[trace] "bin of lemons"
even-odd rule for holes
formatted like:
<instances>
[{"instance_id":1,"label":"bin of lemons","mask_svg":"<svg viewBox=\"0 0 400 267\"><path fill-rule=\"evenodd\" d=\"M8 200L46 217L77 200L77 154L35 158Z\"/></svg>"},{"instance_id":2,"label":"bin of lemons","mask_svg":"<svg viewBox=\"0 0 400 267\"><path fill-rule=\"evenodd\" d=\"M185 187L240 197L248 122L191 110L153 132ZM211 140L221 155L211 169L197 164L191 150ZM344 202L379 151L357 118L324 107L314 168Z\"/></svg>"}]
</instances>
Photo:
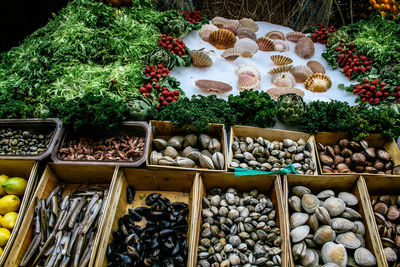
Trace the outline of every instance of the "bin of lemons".
<instances>
[{"instance_id":1,"label":"bin of lemons","mask_svg":"<svg viewBox=\"0 0 400 267\"><path fill-rule=\"evenodd\" d=\"M11 177L13 178L9 178L6 182L1 185L2 189L4 189L5 193L12 195L22 196L24 194L27 184L27 180L23 178L17 177Z\"/></svg>"},{"instance_id":2,"label":"bin of lemons","mask_svg":"<svg viewBox=\"0 0 400 267\"><path fill-rule=\"evenodd\" d=\"M6 214L10 212L17 212L20 206L20 198L14 195L6 195L0 199L0 214L4 216Z\"/></svg>"},{"instance_id":3,"label":"bin of lemons","mask_svg":"<svg viewBox=\"0 0 400 267\"><path fill-rule=\"evenodd\" d=\"M6 195L6 193L1 185L2 185L10 178L6 175L2 174L1 176L0 174L0 196L2 196Z\"/></svg>"},{"instance_id":4,"label":"bin of lemons","mask_svg":"<svg viewBox=\"0 0 400 267\"><path fill-rule=\"evenodd\" d=\"M9 230L5 228L0 228L0 246L3 247L6 245L8 240L9 240L10 236L10 234L11 234Z\"/></svg>"},{"instance_id":5,"label":"bin of lemons","mask_svg":"<svg viewBox=\"0 0 400 267\"><path fill-rule=\"evenodd\" d=\"M16 223L18 215L18 213L14 212L10 212L6 214L5 214L2 220L1 225L2 227L7 229L11 231L14 227Z\"/></svg>"}]
</instances>

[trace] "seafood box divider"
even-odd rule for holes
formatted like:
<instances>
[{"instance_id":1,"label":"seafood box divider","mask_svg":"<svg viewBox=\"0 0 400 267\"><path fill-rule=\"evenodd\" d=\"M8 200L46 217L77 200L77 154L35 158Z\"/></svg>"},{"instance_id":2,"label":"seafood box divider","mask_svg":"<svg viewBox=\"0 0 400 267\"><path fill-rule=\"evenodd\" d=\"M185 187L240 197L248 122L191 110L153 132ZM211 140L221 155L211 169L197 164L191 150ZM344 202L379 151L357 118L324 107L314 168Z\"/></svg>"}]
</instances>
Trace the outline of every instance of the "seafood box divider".
<instances>
[{"instance_id":1,"label":"seafood box divider","mask_svg":"<svg viewBox=\"0 0 400 267\"><path fill-rule=\"evenodd\" d=\"M128 213L128 208L135 208L141 206L145 206L145 200L148 195L152 193L161 193L163 197L166 197L173 202L185 202L189 207L187 241L189 247L194 246L189 242L194 238L190 237L195 233L193 223L198 222L196 217L198 206L193 204L198 202L198 192L199 176L196 172L190 171L158 170L139 169L129 168L119 168L118 174L115 178L115 184L110 192L113 198L110 204L109 211L106 216L101 238L95 263L95 267L103 266L107 266L108 262L106 255L107 248L113 239L112 234L112 230L118 228L118 220ZM133 203L129 204L127 200L127 187L132 185L135 189L135 197ZM192 263L189 253L187 266L196 267ZM143 219L139 224L143 226L145 221Z\"/></svg>"},{"instance_id":2,"label":"seafood box divider","mask_svg":"<svg viewBox=\"0 0 400 267\"><path fill-rule=\"evenodd\" d=\"M47 148L43 153L36 156L8 155L0 155L0 160L33 160L40 161L44 159L49 156L52 152L56 143L60 137L62 127L62 123L59 119L55 118L49 118L45 119L0 119L0 129L7 128L12 128L31 131L33 130L44 131L40 134L44 134L52 132L52 136L49 144Z\"/></svg>"},{"instance_id":3,"label":"seafood box divider","mask_svg":"<svg viewBox=\"0 0 400 267\"><path fill-rule=\"evenodd\" d=\"M235 168L229 167L234 155L233 154L232 146L234 138L241 136L245 138L248 137L254 138L257 137L262 137L271 141L281 141L287 138L297 142L298 139L303 138L306 142L310 142L312 151L311 152L311 158L314 163L317 164L316 151L314 136L310 134L299 132L283 130L272 129L268 128L262 128L247 126L232 126L230 131L229 148L229 153L228 160L229 158L228 167L228 171L234 171ZM318 175L317 170L315 170L313 175Z\"/></svg>"},{"instance_id":4,"label":"seafood box divider","mask_svg":"<svg viewBox=\"0 0 400 267\"><path fill-rule=\"evenodd\" d=\"M26 179L28 182L23 196L21 200L20 208L18 212L18 217L9 239L0 257L0 266L3 266L4 263L16 237L19 233L19 229L24 218L25 213L34 190L37 179L38 167L39 163L35 161L21 160L0 160L0 166L1 174L5 174L10 177L20 177Z\"/></svg>"},{"instance_id":5,"label":"seafood box divider","mask_svg":"<svg viewBox=\"0 0 400 267\"><path fill-rule=\"evenodd\" d=\"M156 169L184 170L185 171L192 170L190 171L211 172L215 172L222 173L227 171L227 154L228 148L227 137L225 127L223 124L210 123L210 130L207 132L203 132L208 134L212 137L218 138L220 141L222 146L221 151L222 152L225 160L223 170L216 170L201 168L189 168L169 166L157 165L150 165L150 157L152 150L152 142L155 137L163 139L167 141L171 137L175 135L182 134L197 133L193 130L189 131L191 132L186 131L186 126L178 128L173 125L168 121L155 121L150 121L150 126L151 132L150 136L148 153L146 163L147 168ZM191 129L190 125L188 129Z\"/></svg>"},{"instance_id":6,"label":"seafood box divider","mask_svg":"<svg viewBox=\"0 0 400 267\"><path fill-rule=\"evenodd\" d=\"M117 173L118 167L106 166L99 166L89 165L83 166L57 165L53 163L49 163L46 168L34 193L25 214L19 231L11 250L12 251L7 258L4 266L19 266L24 255L33 237L34 217L35 202L36 198L47 198L47 197L55 186L60 185L64 185L65 186L63 194L69 193L81 185L87 185L94 184L110 186ZM102 235L105 217L109 214L109 205L113 198L110 188L103 214L104 216L100 220L93 248L88 266L93 266L96 256L98 242Z\"/></svg>"},{"instance_id":7,"label":"seafood box divider","mask_svg":"<svg viewBox=\"0 0 400 267\"><path fill-rule=\"evenodd\" d=\"M194 218L198 219L195 223L196 229L191 237L194 239L188 243L195 245L190 247L189 256L193 258L193 265L188 265L189 267L193 267L197 266L198 250L202 225L202 198L207 196L208 193L211 188L218 188L225 190L232 187L241 192L249 191L256 188L260 193L264 193L266 196L271 198L276 214L275 220L280 229L282 242L281 243L281 266L288 266L288 255L289 237L285 227L288 223L288 219L283 204L283 194L280 175L264 175L244 176L234 177L234 173L225 173L221 174L213 173L201 173L199 181L199 195L195 203L198 207Z\"/></svg>"},{"instance_id":8,"label":"seafood box divider","mask_svg":"<svg viewBox=\"0 0 400 267\"><path fill-rule=\"evenodd\" d=\"M394 163L394 166L400 165L400 151L394 139L388 139L383 136L379 134L371 134L365 139L371 147L377 148L382 146L389 154ZM320 132L314 135L315 141L315 148L319 142L324 145L334 145L338 143L341 139L345 138L351 140L351 137L349 133L337 132ZM317 165L319 173L323 175L352 175L356 174L361 175L373 175L382 176L382 174L358 173L354 172L346 174L344 173L322 173L322 166L317 148L315 150L317 158ZM399 177L398 175L384 174L387 176L395 176Z\"/></svg>"},{"instance_id":9,"label":"seafood box divider","mask_svg":"<svg viewBox=\"0 0 400 267\"><path fill-rule=\"evenodd\" d=\"M66 165L105 165L112 166L135 167L139 167L146 161L149 145L150 134L150 130L149 126L147 122L135 121L124 121L117 129L111 130L93 129L86 131L83 133L73 133L70 129L63 127L61 131L57 142L54 147L51 157L55 164ZM62 147L64 143L74 139L78 139L81 137L89 137L100 138L113 137L125 134L129 136L140 137L144 137L145 141L145 145L142 157L135 161L122 161L78 160L63 160L59 158L59 151Z\"/></svg>"},{"instance_id":10,"label":"seafood box divider","mask_svg":"<svg viewBox=\"0 0 400 267\"><path fill-rule=\"evenodd\" d=\"M294 186L304 186L309 188L313 194L316 194L323 190L332 189L336 194L342 191L346 191L355 195L359 199L358 208L353 208L363 216L362 222L364 223L366 230L365 238L366 246L375 256L379 267L384 266L386 261L383 254L382 246L378 243L379 237L377 234L376 226L372 225L370 222L374 217L370 203L366 184L363 177L354 174L352 175L322 176L318 176L318 180L311 176L297 175L288 175L284 176L283 184L285 208L287 213L288 222L290 217L288 201L289 193ZM288 248L289 256L289 266L295 266L293 257L291 240L290 239L290 225L289 221L286 225L286 230L289 237L289 244Z\"/></svg>"}]
</instances>

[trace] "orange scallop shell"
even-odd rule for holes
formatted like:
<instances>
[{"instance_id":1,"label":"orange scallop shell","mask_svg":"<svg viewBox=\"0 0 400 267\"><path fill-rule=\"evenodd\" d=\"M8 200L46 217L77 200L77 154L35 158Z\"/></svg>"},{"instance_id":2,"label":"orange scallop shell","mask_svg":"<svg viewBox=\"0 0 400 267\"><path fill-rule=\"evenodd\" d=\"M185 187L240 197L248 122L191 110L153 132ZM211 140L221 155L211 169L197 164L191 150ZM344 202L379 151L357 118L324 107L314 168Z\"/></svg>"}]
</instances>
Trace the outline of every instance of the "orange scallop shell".
<instances>
[{"instance_id":1,"label":"orange scallop shell","mask_svg":"<svg viewBox=\"0 0 400 267\"><path fill-rule=\"evenodd\" d=\"M275 65L285 65L290 64L294 61L289 57L288 57L281 55L274 55L270 56L271 59Z\"/></svg>"},{"instance_id":2,"label":"orange scallop shell","mask_svg":"<svg viewBox=\"0 0 400 267\"><path fill-rule=\"evenodd\" d=\"M268 33L267 32L266 37L267 37L271 39L276 39L285 40L285 36L282 32L278 31L272 31Z\"/></svg>"},{"instance_id":3,"label":"orange scallop shell","mask_svg":"<svg viewBox=\"0 0 400 267\"><path fill-rule=\"evenodd\" d=\"M272 69L267 72L272 75L275 74L282 72L286 72L291 70L293 66L291 65L282 65L284 66L277 67Z\"/></svg>"},{"instance_id":4,"label":"orange scallop shell","mask_svg":"<svg viewBox=\"0 0 400 267\"><path fill-rule=\"evenodd\" d=\"M322 64L317 61L313 60L311 60L307 62L307 66L314 72L312 73L321 73L325 74L325 70Z\"/></svg>"},{"instance_id":5,"label":"orange scallop shell","mask_svg":"<svg viewBox=\"0 0 400 267\"><path fill-rule=\"evenodd\" d=\"M290 71L295 78L297 83L302 83L312 74L313 74L312 70L307 66L303 65L299 65L292 68Z\"/></svg>"},{"instance_id":6,"label":"orange scallop shell","mask_svg":"<svg viewBox=\"0 0 400 267\"><path fill-rule=\"evenodd\" d=\"M252 40L256 41L257 38L255 33L251 30L250 29L245 27L241 27L237 32L237 37L238 35L239 39L246 38L252 39Z\"/></svg>"},{"instance_id":7,"label":"orange scallop shell","mask_svg":"<svg viewBox=\"0 0 400 267\"><path fill-rule=\"evenodd\" d=\"M204 52L197 50L191 50L189 53L190 57L191 56L193 63L194 66L199 67L208 67L212 66L213 63L211 58Z\"/></svg>"},{"instance_id":8,"label":"orange scallop shell","mask_svg":"<svg viewBox=\"0 0 400 267\"><path fill-rule=\"evenodd\" d=\"M289 46L285 41L281 40L274 40L275 51L282 52L289 51Z\"/></svg>"},{"instance_id":9,"label":"orange scallop shell","mask_svg":"<svg viewBox=\"0 0 400 267\"><path fill-rule=\"evenodd\" d=\"M275 86L280 87L293 87L296 83L294 76L289 72L282 72L273 75L271 81Z\"/></svg>"},{"instance_id":10,"label":"orange scallop shell","mask_svg":"<svg viewBox=\"0 0 400 267\"><path fill-rule=\"evenodd\" d=\"M225 25L228 20L228 19L221 17L217 17L219 16L215 17L211 20L212 24L213 24L219 28L224 27L222 26L226 26Z\"/></svg>"},{"instance_id":11,"label":"orange scallop shell","mask_svg":"<svg viewBox=\"0 0 400 267\"><path fill-rule=\"evenodd\" d=\"M314 73L308 77L304 84L306 89L315 92L324 92L331 87L332 83L330 79L327 75L320 73Z\"/></svg>"},{"instance_id":12,"label":"orange scallop shell","mask_svg":"<svg viewBox=\"0 0 400 267\"><path fill-rule=\"evenodd\" d=\"M197 87L206 92L226 93L232 90L232 86L229 86L231 85L219 81L209 80L197 80L195 83Z\"/></svg>"},{"instance_id":13,"label":"orange scallop shell","mask_svg":"<svg viewBox=\"0 0 400 267\"><path fill-rule=\"evenodd\" d=\"M249 18L243 18L239 20L239 24L243 27L246 27L253 31L253 32L257 32L259 28L256 22L253 20Z\"/></svg>"},{"instance_id":14,"label":"orange scallop shell","mask_svg":"<svg viewBox=\"0 0 400 267\"><path fill-rule=\"evenodd\" d=\"M272 98L277 99L278 99L280 95L292 93L294 93L302 97L304 97L305 92L301 90L296 88L290 87L274 87L276 88L271 88L267 90L267 92Z\"/></svg>"},{"instance_id":15,"label":"orange scallop shell","mask_svg":"<svg viewBox=\"0 0 400 267\"><path fill-rule=\"evenodd\" d=\"M295 32L291 32L287 34L286 35L286 39L292 42L297 43L300 38L307 37L304 33L300 32L299 32L293 31Z\"/></svg>"},{"instance_id":16,"label":"orange scallop shell","mask_svg":"<svg viewBox=\"0 0 400 267\"><path fill-rule=\"evenodd\" d=\"M304 37L299 39L295 47L295 50L296 54L300 56L301 58L306 59L311 58L314 54L315 50L313 41L307 37Z\"/></svg>"},{"instance_id":17,"label":"orange scallop shell","mask_svg":"<svg viewBox=\"0 0 400 267\"><path fill-rule=\"evenodd\" d=\"M214 25L210 24L204 24L201 28L199 32L200 37L205 41L208 42L210 33L214 31L217 31L218 29L219 28Z\"/></svg>"},{"instance_id":18,"label":"orange scallop shell","mask_svg":"<svg viewBox=\"0 0 400 267\"><path fill-rule=\"evenodd\" d=\"M259 47L259 50L264 51L275 51L275 47L274 42L270 39L266 37L258 37L256 41Z\"/></svg>"},{"instance_id":19,"label":"orange scallop shell","mask_svg":"<svg viewBox=\"0 0 400 267\"><path fill-rule=\"evenodd\" d=\"M230 48L234 46L236 42L236 38L234 34L228 30L223 29L219 29L219 30L212 32L209 36L209 43L214 46L218 49L225 49L223 50Z\"/></svg>"},{"instance_id":20,"label":"orange scallop shell","mask_svg":"<svg viewBox=\"0 0 400 267\"><path fill-rule=\"evenodd\" d=\"M245 73L244 74L240 74L238 78L238 89L241 90L249 90L253 89L255 90L259 89L261 85L261 81L255 77L249 74Z\"/></svg>"}]
</instances>

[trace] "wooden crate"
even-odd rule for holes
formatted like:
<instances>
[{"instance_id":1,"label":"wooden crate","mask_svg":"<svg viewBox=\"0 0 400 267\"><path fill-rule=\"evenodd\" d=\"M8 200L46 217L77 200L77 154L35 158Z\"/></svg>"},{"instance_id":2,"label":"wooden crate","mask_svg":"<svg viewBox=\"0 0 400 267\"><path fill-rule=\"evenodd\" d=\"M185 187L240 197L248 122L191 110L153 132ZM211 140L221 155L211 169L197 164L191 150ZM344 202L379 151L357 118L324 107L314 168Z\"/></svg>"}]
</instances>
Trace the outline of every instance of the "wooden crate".
<instances>
[{"instance_id":1,"label":"wooden crate","mask_svg":"<svg viewBox=\"0 0 400 267\"><path fill-rule=\"evenodd\" d=\"M228 166L228 171L234 171L234 168L230 167L230 163L232 162L233 156L232 146L234 137L240 137L238 136L255 138L256 137L262 137L271 141L281 141L284 139L292 139L294 142L301 138L310 143L311 147L311 159L315 164L317 168L317 162L315 145L314 136L310 134L300 132L281 130L274 129L253 127L247 126L234 126L231 127L229 143L230 145L228 159L229 157ZM317 169L315 170L313 175L318 175Z\"/></svg>"},{"instance_id":2,"label":"wooden crate","mask_svg":"<svg viewBox=\"0 0 400 267\"><path fill-rule=\"evenodd\" d=\"M128 214L128 209L140 206L145 206L145 200L146 196L152 193L158 192L169 199L174 202L178 201L187 203L189 206L187 242L189 247L191 246L190 241L193 233L192 222L197 220L195 216L197 207L192 204L197 198L198 181L199 177L196 172L188 171L177 171L155 170L136 169L120 168L112 193L113 199L105 222L101 240L99 242L99 247L97 257L95 262L95 266L107 266L106 250L112 239L111 231L118 228L118 220L126 214ZM132 204L127 203L126 188L131 185L136 189L135 198ZM187 262L187 266L193 266L191 262Z\"/></svg>"},{"instance_id":3,"label":"wooden crate","mask_svg":"<svg viewBox=\"0 0 400 267\"><path fill-rule=\"evenodd\" d=\"M22 198L20 196L21 202L16 223L12 231L9 239L6 245L3 249L3 252L0 257L0 266L3 265L16 237L19 233L19 229L24 218L25 213L36 185L37 181L38 163L34 161L22 160L0 160L0 168L1 172L0 174L4 174L10 177L20 177L26 179L28 182L26 187L25 192Z\"/></svg>"},{"instance_id":4,"label":"wooden crate","mask_svg":"<svg viewBox=\"0 0 400 267\"><path fill-rule=\"evenodd\" d=\"M385 149L390 155L394 163L394 166L400 165L400 151L394 139L388 139L383 136L379 134L372 134L365 139L368 143L369 146L376 148L381 147ZM341 139L346 138L351 140L351 136L349 133L327 132L320 132L314 136L315 140L315 144L320 143L324 145L334 145L338 143ZM317 161L319 173L323 175L345 175L338 173L322 173L322 164L321 164L318 151L316 150ZM381 174L374 174L362 173L368 175L383 175ZM349 175L355 174L359 174L354 172ZM394 174L390 176L395 176Z\"/></svg>"},{"instance_id":5,"label":"wooden crate","mask_svg":"<svg viewBox=\"0 0 400 267\"><path fill-rule=\"evenodd\" d=\"M116 168L109 166L95 166L91 165L87 166L64 166L52 164L49 164L46 168L36 189L30 202L23 219L22 224L12 248L12 251L7 258L4 266L17 266L19 265L26 250L33 237L35 198L46 198L55 186L62 184L65 185L64 193L72 191L81 185L90 184L95 184L110 185L116 172ZM89 266L93 266L96 255L98 241L102 234L105 216L100 221L99 226L89 264ZM110 189L109 196L106 201L106 205L103 214L107 215L109 205L113 198Z\"/></svg>"},{"instance_id":6,"label":"wooden crate","mask_svg":"<svg viewBox=\"0 0 400 267\"><path fill-rule=\"evenodd\" d=\"M284 176L283 185L285 206L287 214L287 218L290 218L288 200L290 194L289 193L292 187L300 185L305 186L311 189L312 193L316 194L323 190L329 189L333 190L336 194L342 191L346 191L354 194L358 198L359 202L357 206L353 208L363 216L363 224L365 225L366 233L364 236L367 248L375 255L377 262L377 266L384 266L384 258L382 248L378 243L379 237L377 234L376 227L370 224L370 220L373 216L372 211L364 178L360 176L354 175L326 176L318 176L318 180L311 176L297 175ZM294 262L292 252L291 240L289 238L289 266L294 266ZM290 236L290 226L288 222L285 229Z\"/></svg>"},{"instance_id":7,"label":"wooden crate","mask_svg":"<svg viewBox=\"0 0 400 267\"><path fill-rule=\"evenodd\" d=\"M156 165L150 165L150 158L152 150L152 143L153 139L157 138L161 138L167 140L171 137L175 135L182 135L192 133L197 133L193 130L187 130L187 127L178 128L173 125L168 121L151 121L150 126L151 130L150 141L148 156L146 162L147 168L156 169L179 170L189 171L212 172L216 172L221 173L227 171L227 140L225 128L224 124L218 124L210 123L210 129L208 133L211 137L219 139L221 143L221 152L224 156L225 161L223 170L214 170L202 168L187 168L170 166Z\"/></svg>"},{"instance_id":8,"label":"wooden crate","mask_svg":"<svg viewBox=\"0 0 400 267\"><path fill-rule=\"evenodd\" d=\"M198 196L194 201L196 206L198 207L194 216L198 220L194 222L195 234L190 237L194 239L190 241L189 254L191 265L187 266L194 267L197 265L198 244L199 243L202 223L202 198L207 196L208 193L211 188L219 188L225 190L231 187L236 189L240 192L250 191L255 188L260 192L271 198L276 212L275 222L280 226L282 242L281 245L281 259L282 263L281 266L287 266L288 258L288 253L287 249L288 245L288 237L285 229L285 225L288 224L283 204L281 180L279 176L273 175L266 175L244 176L234 177L234 173L225 173L221 174L211 173L200 173Z\"/></svg>"}]
</instances>

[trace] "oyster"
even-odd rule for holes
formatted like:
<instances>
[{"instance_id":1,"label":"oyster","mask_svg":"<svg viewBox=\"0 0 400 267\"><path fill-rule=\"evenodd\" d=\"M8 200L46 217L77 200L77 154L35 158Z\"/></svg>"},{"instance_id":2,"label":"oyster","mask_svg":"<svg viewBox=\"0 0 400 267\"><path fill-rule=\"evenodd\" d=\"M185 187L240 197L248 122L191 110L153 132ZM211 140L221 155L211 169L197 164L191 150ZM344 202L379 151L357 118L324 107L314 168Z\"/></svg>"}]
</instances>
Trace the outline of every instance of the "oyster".
<instances>
[{"instance_id":1,"label":"oyster","mask_svg":"<svg viewBox=\"0 0 400 267\"><path fill-rule=\"evenodd\" d=\"M324 263L334 263L340 266L341 267L346 267L348 259L347 253L345 247L341 244L336 244L332 242L328 242L323 245L321 252L322 259Z\"/></svg>"}]
</instances>

